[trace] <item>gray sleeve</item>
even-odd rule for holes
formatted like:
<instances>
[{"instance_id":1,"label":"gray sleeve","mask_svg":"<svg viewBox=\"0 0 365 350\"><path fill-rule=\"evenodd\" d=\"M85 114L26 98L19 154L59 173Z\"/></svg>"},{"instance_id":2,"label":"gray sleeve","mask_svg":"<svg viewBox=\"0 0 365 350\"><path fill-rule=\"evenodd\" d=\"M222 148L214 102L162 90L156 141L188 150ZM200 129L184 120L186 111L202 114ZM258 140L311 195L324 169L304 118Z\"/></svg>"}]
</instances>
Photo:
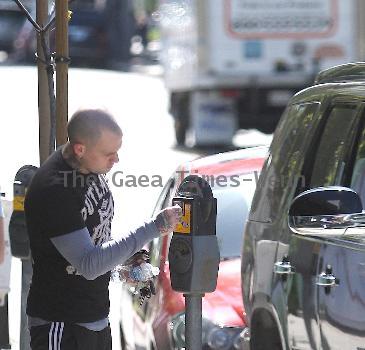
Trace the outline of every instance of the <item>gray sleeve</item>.
<instances>
[{"instance_id":1,"label":"gray sleeve","mask_svg":"<svg viewBox=\"0 0 365 350\"><path fill-rule=\"evenodd\" d=\"M83 276L88 280L92 280L112 269L117 265L121 264L142 248L148 242L159 236L160 234L154 221L151 221L138 228L134 231L130 232L128 236L117 240L111 240L99 246L95 246L91 239L88 229L84 228L67 234L51 238L52 243L64 258Z\"/></svg>"}]
</instances>

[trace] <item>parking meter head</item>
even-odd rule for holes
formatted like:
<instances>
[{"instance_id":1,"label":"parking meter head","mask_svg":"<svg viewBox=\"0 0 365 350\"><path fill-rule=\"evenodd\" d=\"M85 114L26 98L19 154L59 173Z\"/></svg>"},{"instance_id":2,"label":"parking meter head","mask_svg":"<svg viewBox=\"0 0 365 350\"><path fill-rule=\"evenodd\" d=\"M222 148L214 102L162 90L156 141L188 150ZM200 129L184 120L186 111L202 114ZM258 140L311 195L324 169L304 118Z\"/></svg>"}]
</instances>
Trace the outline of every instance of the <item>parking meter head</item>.
<instances>
[{"instance_id":1,"label":"parking meter head","mask_svg":"<svg viewBox=\"0 0 365 350\"><path fill-rule=\"evenodd\" d=\"M197 235L216 235L216 225L217 203L214 197L209 183L201 177L197 175L190 175L184 179L178 190L178 196L173 199L173 204L179 205L183 210L183 218L174 233L179 233Z\"/></svg>"},{"instance_id":2,"label":"parking meter head","mask_svg":"<svg viewBox=\"0 0 365 350\"><path fill-rule=\"evenodd\" d=\"M188 195L199 200L203 200L201 203L201 210L202 218L205 222L208 220L212 210L212 203L213 194L211 188L209 184L205 179L200 176L196 175L191 175L186 177L179 187L178 194L182 196Z\"/></svg>"},{"instance_id":3,"label":"parking meter head","mask_svg":"<svg viewBox=\"0 0 365 350\"><path fill-rule=\"evenodd\" d=\"M22 259L30 259L30 249L29 238L25 220L24 207L24 201L26 192L34 175L38 168L31 165L25 165L18 170L15 176L13 189L14 193L13 202L13 211L10 219L9 228L9 237L12 256Z\"/></svg>"},{"instance_id":4,"label":"parking meter head","mask_svg":"<svg viewBox=\"0 0 365 350\"><path fill-rule=\"evenodd\" d=\"M216 235L216 224L217 202L213 195L209 184L202 177L195 175L190 175L183 181L178 190L178 196L173 198L173 204L179 205L182 209L183 213L182 219L175 229L170 245L169 254L171 285L174 290L185 293L203 293L215 291L220 258L218 245Z\"/></svg>"}]
</instances>

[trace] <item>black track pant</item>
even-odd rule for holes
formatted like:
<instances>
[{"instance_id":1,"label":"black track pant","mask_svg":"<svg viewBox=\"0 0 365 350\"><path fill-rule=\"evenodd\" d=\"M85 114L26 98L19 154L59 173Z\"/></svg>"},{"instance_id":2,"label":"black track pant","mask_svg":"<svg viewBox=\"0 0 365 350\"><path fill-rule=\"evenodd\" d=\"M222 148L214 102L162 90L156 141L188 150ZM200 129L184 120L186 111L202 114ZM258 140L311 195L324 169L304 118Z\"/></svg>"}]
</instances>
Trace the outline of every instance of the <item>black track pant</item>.
<instances>
[{"instance_id":1,"label":"black track pant","mask_svg":"<svg viewBox=\"0 0 365 350\"><path fill-rule=\"evenodd\" d=\"M50 324L30 328L31 344L31 349L34 350L112 350L111 332L109 326L101 331L92 331L80 326L61 322L53 322Z\"/></svg>"}]
</instances>

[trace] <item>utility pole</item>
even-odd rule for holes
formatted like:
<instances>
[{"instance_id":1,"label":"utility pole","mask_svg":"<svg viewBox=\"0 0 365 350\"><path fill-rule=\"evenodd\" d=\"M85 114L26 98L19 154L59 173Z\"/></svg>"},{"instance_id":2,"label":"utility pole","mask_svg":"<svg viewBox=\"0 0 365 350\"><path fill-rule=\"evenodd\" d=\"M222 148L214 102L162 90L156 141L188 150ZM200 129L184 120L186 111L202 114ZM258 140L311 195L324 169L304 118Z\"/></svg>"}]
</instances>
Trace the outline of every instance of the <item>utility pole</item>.
<instances>
[{"instance_id":1,"label":"utility pole","mask_svg":"<svg viewBox=\"0 0 365 350\"><path fill-rule=\"evenodd\" d=\"M36 30L37 36L37 58L38 80L38 101L39 123L39 156L41 165L55 149L56 120L55 109L54 82L54 63L52 59L49 44L49 30L55 20L49 18L48 4L48 0L36 0L36 19L35 21L20 0L14 0ZM26 300L29 289L33 271L30 258L21 258L22 264L22 279L21 302L20 350L30 350L30 339L25 311L26 305Z\"/></svg>"},{"instance_id":2,"label":"utility pole","mask_svg":"<svg viewBox=\"0 0 365 350\"><path fill-rule=\"evenodd\" d=\"M56 0L56 56L55 60L56 64L56 141L57 147L67 143L67 133L66 128L68 117L68 66L70 59L69 60L68 37L68 1L62 0Z\"/></svg>"}]
</instances>

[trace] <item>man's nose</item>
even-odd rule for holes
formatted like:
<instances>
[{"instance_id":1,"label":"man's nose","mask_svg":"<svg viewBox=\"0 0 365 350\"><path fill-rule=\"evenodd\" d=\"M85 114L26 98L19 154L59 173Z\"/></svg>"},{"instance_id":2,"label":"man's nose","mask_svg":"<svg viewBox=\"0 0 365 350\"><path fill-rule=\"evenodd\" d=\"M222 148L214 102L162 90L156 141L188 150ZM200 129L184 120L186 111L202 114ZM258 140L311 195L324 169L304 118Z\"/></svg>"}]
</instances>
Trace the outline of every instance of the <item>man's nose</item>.
<instances>
[{"instance_id":1,"label":"man's nose","mask_svg":"<svg viewBox=\"0 0 365 350\"><path fill-rule=\"evenodd\" d=\"M118 154L116 154L113 161L115 162L113 163L118 163L119 162L119 158Z\"/></svg>"}]
</instances>

